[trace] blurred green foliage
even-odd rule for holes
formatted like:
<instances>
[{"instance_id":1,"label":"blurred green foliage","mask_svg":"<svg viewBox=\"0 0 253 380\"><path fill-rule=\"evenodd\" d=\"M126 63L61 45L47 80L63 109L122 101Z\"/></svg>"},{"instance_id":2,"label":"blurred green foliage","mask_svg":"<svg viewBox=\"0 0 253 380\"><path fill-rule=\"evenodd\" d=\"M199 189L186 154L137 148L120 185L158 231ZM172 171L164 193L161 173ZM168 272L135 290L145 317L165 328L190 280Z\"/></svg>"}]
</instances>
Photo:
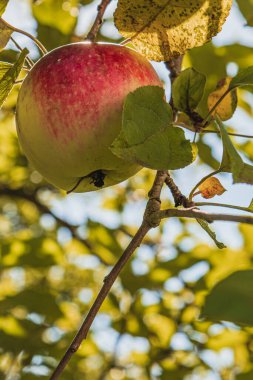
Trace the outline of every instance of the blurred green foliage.
<instances>
[{"instance_id":1,"label":"blurred green foliage","mask_svg":"<svg viewBox=\"0 0 253 380\"><path fill-rule=\"evenodd\" d=\"M125 183L104 191L99 204L101 216L97 213L76 226L58 216L55 204L65 204L66 196L49 185L29 165L19 148L15 128L14 112L18 86L16 86L5 103L0 115L0 265L0 378L23 380L46 379L63 354L92 303L109 269L118 258L136 230L138 225L124 225L124 216L130 207L140 214L154 175L153 171L145 170ZM251 380L253 375L253 329L222 322L213 323L198 319L206 295L215 284L237 270L252 268L253 254L253 240L252 227L240 226L240 233L244 248L219 250L212 245L205 244L199 239L190 237L190 232L195 225L193 221L179 221L173 242L166 239L168 230L175 222L169 221L149 235L131 263L126 267L103 306L99 315L87 339L73 358L62 376L63 380L132 380L168 379L177 380L206 379L209 373L214 371L219 379ZM81 39L75 33L79 11L92 1L43 0L29 2L33 16L36 21L38 36L49 50L64 43ZM184 63L185 67L192 66L207 76L206 94L215 88L217 82L226 75L227 64L232 62L243 68L252 64L252 49L238 44L218 47L210 43L188 53ZM201 138L198 144L200 156L198 165L204 164L211 169L219 167L211 146ZM247 98L248 91L241 89L239 106L252 118L252 110ZM200 263L206 270L194 279L188 279L184 272ZM249 159L253 160L253 146L250 141L238 147ZM1 59L12 62L18 53L10 49L1 53ZM103 210L112 214L116 221L114 229L102 217ZM88 195L76 196L82 208L89 200ZM225 352L232 359L222 361ZM185 248L189 239L191 250ZM109 40L100 33L99 39ZM168 203L168 191L163 200Z\"/></svg>"}]
</instances>

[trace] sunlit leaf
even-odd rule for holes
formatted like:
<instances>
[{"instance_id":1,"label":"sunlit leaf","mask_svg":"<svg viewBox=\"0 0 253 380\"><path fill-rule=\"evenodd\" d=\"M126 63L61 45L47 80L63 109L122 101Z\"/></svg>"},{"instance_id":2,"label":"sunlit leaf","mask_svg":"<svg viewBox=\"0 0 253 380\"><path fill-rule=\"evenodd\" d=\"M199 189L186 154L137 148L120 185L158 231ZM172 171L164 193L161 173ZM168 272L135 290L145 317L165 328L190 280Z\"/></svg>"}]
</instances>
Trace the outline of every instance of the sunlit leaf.
<instances>
[{"instance_id":1,"label":"sunlit leaf","mask_svg":"<svg viewBox=\"0 0 253 380\"><path fill-rule=\"evenodd\" d=\"M26 55L28 54L28 50L24 49L20 54L19 58L18 59L15 63L15 64L10 67L5 73L1 79L0 84L0 108L9 94L19 74L20 73L24 63Z\"/></svg>"},{"instance_id":2,"label":"sunlit leaf","mask_svg":"<svg viewBox=\"0 0 253 380\"><path fill-rule=\"evenodd\" d=\"M237 96L236 89L234 89L229 92L226 96L216 107L213 112L213 114L218 114L221 119L225 121L226 120L230 119L233 115L236 109L237 105ZM210 112L222 96L224 94L225 94L230 86L231 79L230 77L226 77L226 78L218 82L217 86L215 91L211 92L208 97L208 106Z\"/></svg>"},{"instance_id":3,"label":"sunlit leaf","mask_svg":"<svg viewBox=\"0 0 253 380\"><path fill-rule=\"evenodd\" d=\"M12 64L11 64L7 62L0 61L0 82L8 70L12 67Z\"/></svg>"},{"instance_id":4,"label":"sunlit leaf","mask_svg":"<svg viewBox=\"0 0 253 380\"><path fill-rule=\"evenodd\" d=\"M9 41L12 33L13 33L13 30L6 25L0 17L0 51L3 50Z\"/></svg>"},{"instance_id":5,"label":"sunlit leaf","mask_svg":"<svg viewBox=\"0 0 253 380\"><path fill-rule=\"evenodd\" d=\"M205 86L206 80L205 76L192 68L188 68L180 73L180 74L175 80L172 87L172 94L174 106L180 111L188 113L194 110L198 105L203 95Z\"/></svg>"},{"instance_id":6,"label":"sunlit leaf","mask_svg":"<svg viewBox=\"0 0 253 380\"><path fill-rule=\"evenodd\" d=\"M232 0L214 0L211 2L203 0L196 0L189 2L189 0L171 1L165 0L158 2L154 2L151 0L119 0L117 9L115 13L115 23L118 29L123 36L130 39L134 47L144 55L150 59L157 61L165 61L177 56L185 53L185 51L194 47L203 45L219 32L229 13L232 4Z\"/></svg>"},{"instance_id":7,"label":"sunlit leaf","mask_svg":"<svg viewBox=\"0 0 253 380\"><path fill-rule=\"evenodd\" d=\"M233 322L237 324L248 325L253 325L253 295L252 291L253 285L253 270L246 270L244 271L239 271L234 273L220 282L215 286L207 297L202 312L202 316L211 320L216 321L224 320Z\"/></svg>"}]
</instances>

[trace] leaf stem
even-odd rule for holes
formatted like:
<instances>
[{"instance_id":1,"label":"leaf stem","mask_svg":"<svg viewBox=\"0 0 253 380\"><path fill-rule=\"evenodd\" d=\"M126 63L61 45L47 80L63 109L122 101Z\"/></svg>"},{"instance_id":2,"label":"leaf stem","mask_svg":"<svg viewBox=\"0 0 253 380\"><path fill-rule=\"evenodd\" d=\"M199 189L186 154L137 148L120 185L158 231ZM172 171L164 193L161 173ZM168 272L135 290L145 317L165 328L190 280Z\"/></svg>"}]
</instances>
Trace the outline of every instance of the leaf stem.
<instances>
[{"instance_id":1,"label":"leaf stem","mask_svg":"<svg viewBox=\"0 0 253 380\"><path fill-rule=\"evenodd\" d=\"M221 207L234 209L251 213L253 213L253 210L250 210L249 208L233 205L225 204L221 203L209 202L197 202L194 204L198 207L206 206Z\"/></svg>"},{"instance_id":2,"label":"leaf stem","mask_svg":"<svg viewBox=\"0 0 253 380\"><path fill-rule=\"evenodd\" d=\"M132 38L128 38L120 42L120 45L124 46L125 45L126 45L132 41Z\"/></svg>"},{"instance_id":3,"label":"leaf stem","mask_svg":"<svg viewBox=\"0 0 253 380\"><path fill-rule=\"evenodd\" d=\"M227 132L228 134L229 135L239 137L248 138L252 138L253 140L253 135L238 134L238 133ZM202 133L211 133L220 134L220 131L208 130L203 130L199 132Z\"/></svg>"}]
</instances>

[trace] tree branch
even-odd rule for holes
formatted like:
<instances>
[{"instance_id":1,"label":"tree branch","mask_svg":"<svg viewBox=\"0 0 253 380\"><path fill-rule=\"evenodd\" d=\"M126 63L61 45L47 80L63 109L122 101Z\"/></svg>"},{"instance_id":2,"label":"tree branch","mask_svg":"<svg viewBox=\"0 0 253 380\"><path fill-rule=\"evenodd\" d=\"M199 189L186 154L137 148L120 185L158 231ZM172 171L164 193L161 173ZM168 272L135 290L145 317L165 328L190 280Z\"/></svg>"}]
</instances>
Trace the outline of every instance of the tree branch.
<instances>
[{"instance_id":1,"label":"tree branch","mask_svg":"<svg viewBox=\"0 0 253 380\"><path fill-rule=\"evenodd\" d=\"M165 171L158 171L152 187L149 193L149 200L146 207L142 224L124 252L111 271L104 279L104 283L92 306L87 315L77 334L63 357L54 372L50 378L50 380L57 380L70 360L73 355L78 349L82 342L87 336L89 330L102 304L120 273L123 268L129 260L136 249L140 245L144 238L151 228L155 227L160 224L160 219L153 218L153 215L158 215L160 210L161 203L160 198L161 190L167 174Z\"/></svg>"},{"instance_id":2,"label":"tree branch","mask_svg":"<svg viewBox=\"0 0 253 380\"><path fill-rule=\"evenodd\" d=\"M175 207L181 206L181 205L186 208L192 207L194 206L194 202L190 201L186 196L184 196L178 187L175 183L173 179L170 175L168 172L165 182L166 184L169 188L171 192L174 199L175 205Z\"/></svg>"},{"instance_id":3,"label":"tree branch","mask_svg":"<svg viewBox=\"0 0 253 380\"><path fill-rule=\"evenodd\" d=\"M97 34L101 26L103 19L103 18L105 11L111 0L102 0L100 5L99 5L97 9L98 11L96 18L93 25L88 34L86 37L86 40L89 41L94 42Z\"/></svg>"},{"instance_id":4,"label":"tree branch","mask_svg":"<svg viewBox=\"0 0 253 380\"><path fill-rule=\"evenodd\" d=\"M160 211L159 214L161 219L173 217L184 217L191 218L200 219L204 220L208 222L217 221L227 221L240 223L253 224L253 217L249 216L242 215L220 214L215 214L204 212L198 210L193 208L187 209L178 209L174 208L176 209L169 209Z\"/></svg>"}]
</instances>

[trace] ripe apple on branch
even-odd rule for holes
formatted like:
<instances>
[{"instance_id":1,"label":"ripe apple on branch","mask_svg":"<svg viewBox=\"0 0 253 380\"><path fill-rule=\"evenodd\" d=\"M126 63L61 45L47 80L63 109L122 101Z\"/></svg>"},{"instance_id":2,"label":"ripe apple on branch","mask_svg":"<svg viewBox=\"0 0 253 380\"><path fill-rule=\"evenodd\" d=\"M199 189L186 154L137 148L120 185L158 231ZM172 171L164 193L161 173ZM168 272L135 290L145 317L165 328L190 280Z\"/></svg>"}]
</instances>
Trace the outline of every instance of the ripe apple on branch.
<instances>
[{"instance_id":1,"label":"ripe apple on branch","mask_svg":"<svg viewBox=\"0 0 253 380\"><path fill-rule=\"evenodd\" d=\"M124 99L129 93L139 87L150 85L162 86L162 82L149 62L142 56L133 50L119 45L86 42L68 45L55 49L41 59L30 71L21 87L18 99L16 116L19 139L25 154L37 170L50 182L56 186L68 191L85 192L116 184L128 178L142 168L136 163L130 163L114 155L109 148L111 144L120 132Z\"/></svg>"}]
</instances>

